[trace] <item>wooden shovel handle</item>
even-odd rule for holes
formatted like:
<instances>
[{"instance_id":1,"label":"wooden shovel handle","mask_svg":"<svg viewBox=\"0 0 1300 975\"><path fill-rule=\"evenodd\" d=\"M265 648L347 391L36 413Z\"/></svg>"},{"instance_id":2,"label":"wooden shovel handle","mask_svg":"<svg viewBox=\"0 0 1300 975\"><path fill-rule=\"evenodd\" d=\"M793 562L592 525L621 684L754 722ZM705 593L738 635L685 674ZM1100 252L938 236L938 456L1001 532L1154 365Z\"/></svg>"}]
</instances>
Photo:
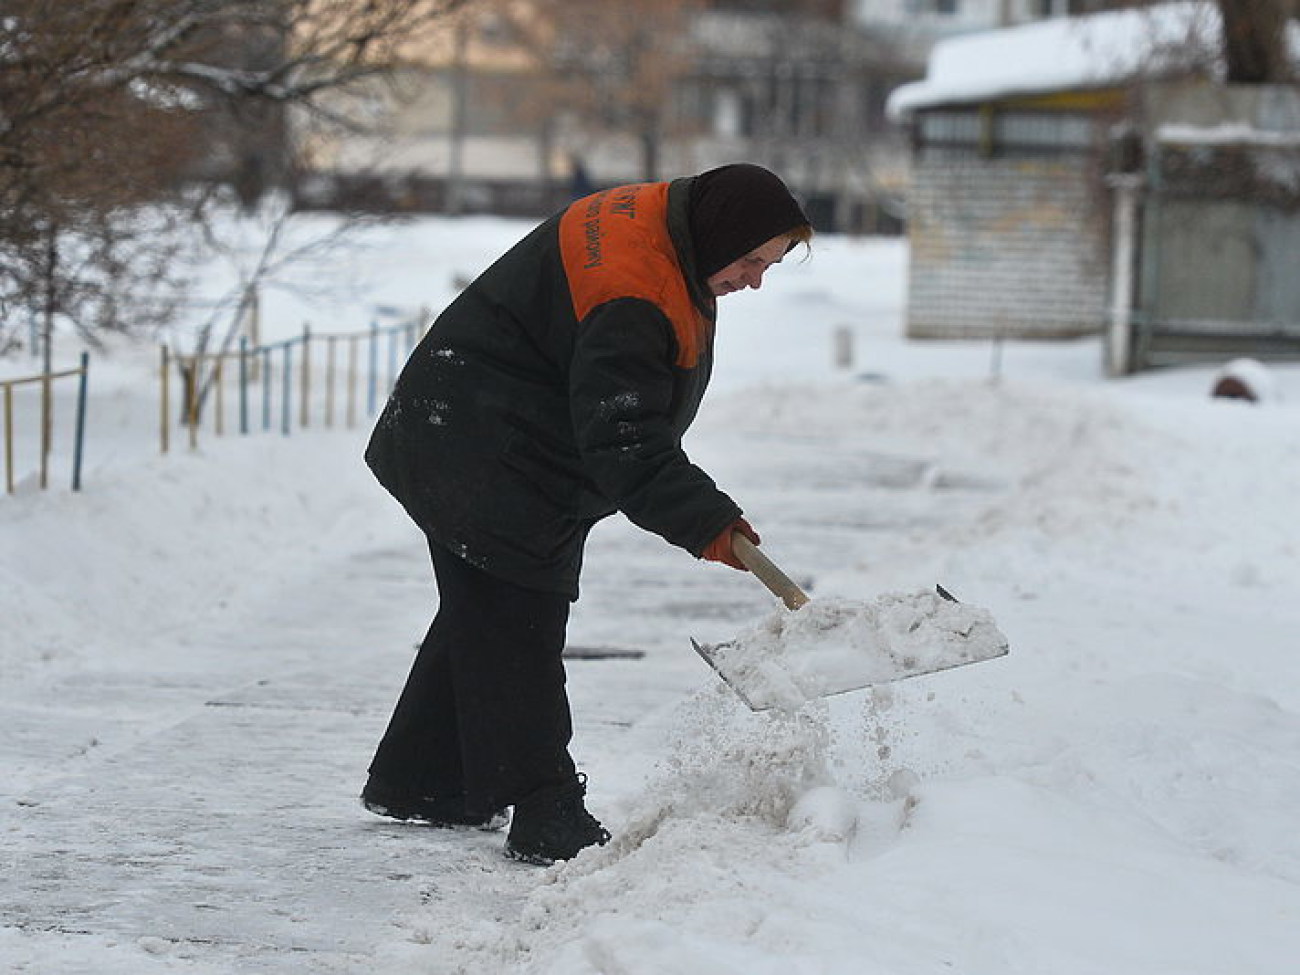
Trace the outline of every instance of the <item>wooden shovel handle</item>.
<instances>
[{"instance_id":1,"label":"wooden shovel handle","mask_svg":"<svg viewBox=\"0 0 1300 975\"><path fill-rule=\"evenodd\" d=\"M788 609L797 610L809 601L809 597L778 567L769 559L746 537L738 532L732 534L732 545L733 551L742 563L764 584L771 593L779 598Z\"/></svg>"}]
</instances>

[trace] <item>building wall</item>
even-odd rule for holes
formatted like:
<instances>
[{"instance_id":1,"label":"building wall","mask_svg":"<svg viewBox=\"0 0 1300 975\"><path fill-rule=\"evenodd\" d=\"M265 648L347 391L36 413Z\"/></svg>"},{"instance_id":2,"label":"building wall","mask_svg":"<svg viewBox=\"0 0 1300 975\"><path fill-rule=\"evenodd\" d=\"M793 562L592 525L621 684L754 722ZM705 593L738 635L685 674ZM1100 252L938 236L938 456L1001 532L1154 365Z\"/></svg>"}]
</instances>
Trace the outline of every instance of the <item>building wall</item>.
<instances>
[{"instance_id":1,"label":"building wall","mask_svg":"<svg viewBox=\"0 0 1300 975\"><path fill-rule=\"evenodd\" d=\"M972 154L931 154L915 160L908 200L908 233L911 246L907 322L907 335L920 338L1055 338L1098 332L1107 317L1108 272L1103 222L1097 219L1097 203L1091 200L1086 160L1079 158L981 158Z\"/></svg>"}]
</instances>

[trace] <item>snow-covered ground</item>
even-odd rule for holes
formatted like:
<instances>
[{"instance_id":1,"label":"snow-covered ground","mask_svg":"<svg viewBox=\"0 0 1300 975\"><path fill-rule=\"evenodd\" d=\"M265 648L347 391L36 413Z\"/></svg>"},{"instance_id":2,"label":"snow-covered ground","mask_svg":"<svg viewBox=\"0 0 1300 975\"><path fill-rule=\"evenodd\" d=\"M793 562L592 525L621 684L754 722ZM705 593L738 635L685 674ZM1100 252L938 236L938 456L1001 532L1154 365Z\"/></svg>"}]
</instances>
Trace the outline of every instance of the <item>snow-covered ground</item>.
<instances>
[{"instance_id":1,"label":"snow-covered ground","mask_svg":"<svg viewBox=\"0 0 1300 975\"><path fill-rule=\"evenodd\" d=\"M687 447L744 506L774 558L816 595L864 596L943 585L964 600L990 609L1012 645L1006 658L815 703L793 714L748 712L691 651L689 639L727 640L771 610L772 600L751 576L701 563L614 518L594 532L570 643L644 654L571 660L576 758L590 776L589 805L615 834L612 844L545 871L504 861L500 835L394 825L363 813L354 796L435 602L420 539L360 463L365 430L202 440L201 449L157 456L154 350L124 351L94 365L85 490L0 496L0 918L0 969L36 973L702 973L1238 975L1293 972L1300 953L1300 532L1300 368L1270 367L1278 395L1259 406L1211 399L1212 365L1104 381L1097 342L1023 345L908 343L900 337L906 251L898 241L831 239L771 274L763 291L724 300L715 383ZM308 286L331 304L268 296L266 324L364 328L376 305L433 306L525 229L520 223L480 219L383 229ZM840 369L833 354L842 328L853 337L854 365Z\"/></svg>"}]
</instances>

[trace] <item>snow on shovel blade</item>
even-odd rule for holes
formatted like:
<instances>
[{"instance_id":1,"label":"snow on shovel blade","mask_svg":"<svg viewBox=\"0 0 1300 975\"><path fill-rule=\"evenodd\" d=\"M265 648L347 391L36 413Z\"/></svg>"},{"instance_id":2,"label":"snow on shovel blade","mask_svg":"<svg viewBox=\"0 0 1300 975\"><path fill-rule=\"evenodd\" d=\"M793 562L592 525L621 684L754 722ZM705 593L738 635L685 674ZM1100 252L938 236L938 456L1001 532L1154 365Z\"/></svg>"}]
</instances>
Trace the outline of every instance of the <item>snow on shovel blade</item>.
<instances>
[{"instance_id":1,"label":"snow on shovel blade","mask_svg":"<svg viewBox=\"0 0 1300 975\"><path fill-rule=\"evenodd\" d=\"M712 645L692 644L699 654L752 710L792 710L814 699L997 658L1009 653L1008 643L987 610L958 602L940 588L937 592L887 593L868 603L833 597L812 599L796 611L780 608L732 641Z\"/></svg>"}]
</instances>

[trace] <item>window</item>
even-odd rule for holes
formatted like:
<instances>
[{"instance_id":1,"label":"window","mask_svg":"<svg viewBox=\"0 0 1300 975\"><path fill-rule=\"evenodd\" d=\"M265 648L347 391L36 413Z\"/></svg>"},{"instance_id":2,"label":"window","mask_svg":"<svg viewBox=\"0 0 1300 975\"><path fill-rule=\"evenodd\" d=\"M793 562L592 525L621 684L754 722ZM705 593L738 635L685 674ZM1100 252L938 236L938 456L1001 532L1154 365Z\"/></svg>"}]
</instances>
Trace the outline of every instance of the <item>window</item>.
<instances>
[{"instance_id":1,"label":"window","mask_svg":"<svg viewBox=\"0 0 1300 975\"><path fill-rule=\"evenodd\" d=\"M1036 0L1034 11L1041 18L1075 15L1095 12L1105 9L1108 5L1100 0Z\"/></svg>"},{"instance_id":2,"label":"window","mask_svg":"<svg viewBox=\"0 0 1300 975\"><path fill-rule=\"evenodd\" d=\"M748 119L741 93L733 89L720 88L715 93L713 120L713 133L724 138L734 138L746 134Z\"/></svg>"},{"instance_id":3,"label":"window","mask_svg":"<svg viewBox=\"0 0 1300 975\"><path fill-rule=\"evenodd\" d=\"M979 114L972 112L925 112L920 115L918 135L922 143L927 145L974 146L980 142L981 127Z\"/></svg>"},{"instance_id":4,"label":"window","mask_svg":"<svg viewBox=\"0 0 1300 975\"><path fill-rule=\"evenodd\" d=\"M917 147L923 154L999 156L1034 156L1071 155L1086 152L1093 143L1093 122L1087 114L1075 112L1011 110L998 111L987 106L963 110L955 109L920 112L915 135Z\"/></svg>"},{"instance_id":5,"label":"window","mask_svg":"<svg viewBox=\"0 0 1300 975\"><path fill-rule=\"evenodd\" d=\"M1091 127L1087 117L1079 115L1042 112L1005 112L994 115L993 140L996 147L1012 147L1028 150L1043 150L1077 148L1086 148L1091 142Z\"/></svg>"}]
</instances>

